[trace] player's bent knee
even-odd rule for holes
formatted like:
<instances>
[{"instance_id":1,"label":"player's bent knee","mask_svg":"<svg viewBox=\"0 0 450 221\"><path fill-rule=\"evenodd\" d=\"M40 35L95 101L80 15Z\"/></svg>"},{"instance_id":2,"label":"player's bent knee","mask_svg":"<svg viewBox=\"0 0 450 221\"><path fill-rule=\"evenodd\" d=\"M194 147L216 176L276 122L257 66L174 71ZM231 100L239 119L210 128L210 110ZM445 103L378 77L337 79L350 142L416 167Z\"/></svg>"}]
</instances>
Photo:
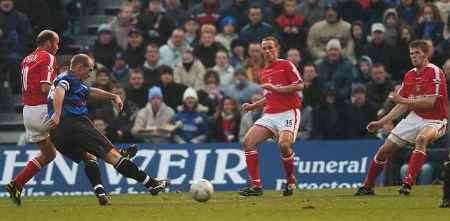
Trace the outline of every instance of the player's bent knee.
<instances>
[{"instance_id":1,"label":"player's bent knee","mask_svg":"<svg viewBox=\"0 0 450 221\"><path fill-rule=\"evenodd\" d=\"M418 135L416 139L416 146L419 147L424 147L429 144L430 139L423 135Z\"/></svg>"}]
</instances>

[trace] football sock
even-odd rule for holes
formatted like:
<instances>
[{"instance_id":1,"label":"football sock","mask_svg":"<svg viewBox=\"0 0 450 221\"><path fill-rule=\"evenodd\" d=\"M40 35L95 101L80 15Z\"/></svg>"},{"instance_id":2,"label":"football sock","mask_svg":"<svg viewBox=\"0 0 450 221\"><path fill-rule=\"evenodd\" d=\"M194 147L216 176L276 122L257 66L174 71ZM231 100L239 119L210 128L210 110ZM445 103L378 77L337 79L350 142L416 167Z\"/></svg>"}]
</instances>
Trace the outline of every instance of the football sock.
<instances>
[{"instance_id":1,"label":"football sock","mask_svg":"<svg viewBox=\"0 0 450 221\"><path fill-rule=\"evenodd\" d=\"M284 168L287 181L288 184L294 184L296 183L296 179L294 173L294 152L291 152L293 153L289 156L285 158L284 157L280 158L282 159L283 166Z\"/></svg>"},{"instance_id":2,"label":"football sock","mask_svg":"<svg viewBox=\"0 0 450 221\"><path fill-rule=\"evenodd\" d=\"M408 170L406 175L403 180L403 182L409 185L413 185L415 182L417 174L419 173L426 159L426 153L419 150L414 150L408 164Z\"/></svg>"},{"instance_id":3,"label":"football sock","mask_svg":"<svg viewBox=\"0 0 450 221\"><path fill-rule=\"evenodd\" d=\"M375 184L375 181L378 176L384 168L386 161L382 162L381 161L377 161L376 158L378 156L375 156L370 165L368 173L364 181L363 186L370 189L371 188L373 188Z\"/></svg>"},{"instance_id":4,"label":"football sock","mask_svg":"<svg viewBox=\"0 0 450 221\"><path fill-rule=\"evenodd\" d=\"M33 160L28 161L25 167L18 173L14 179L15 184L20 188L24 188L22 187L33 177L40 171L42 166L36 158L31 159Z\"/></svg>"},{"instance_id":5,"label":"football sock","mask_svg":"<svg viewBox=\"0 0 450 221\"><path fill-rule=\"evenodd\" d=\"M253 187L261 187L261 183L259 167L258 153L256 150L253 150L249 151L245 151L245 155L248 173L250 178L252 188Z\"/></svg>"},{"instance_id":6,"label":"football sock","mask_svg":"<svg viewBox=\"0 0 450 221\"><path fill-rule=\"evenodd\" d=\"M93 160L86 160L85 162L84 160L85 168L85 172L94 190L97 195L105 192L101 179L101 176L99 167L97 161Z\"/></svg>"},{"instance_id":7,"label":"football sock","mask_svg":"<svg viewBox=\"0 0 450 221\"><path fill-rule=\"evenodd\" d=\"M444 163L443 170L443 178L444 182L443 187L443 199L450 199L450 161L448 161Z\"/></svg>"},{"instance_id":8,"label":"football sock","mask_svg":"<svg viewBox=\"0 0 450 221\"><path fill-rule=\"evenodd\" d=\"M124 176L128 178L130 178L134 179L139 182L144 184L144 186L148 188L148 187L156 185L158 182L154 179L148 176L145 172L141 170L131 161L123 157L122 157L115 166L116 170Z\"/></svg>"}]
</instances>

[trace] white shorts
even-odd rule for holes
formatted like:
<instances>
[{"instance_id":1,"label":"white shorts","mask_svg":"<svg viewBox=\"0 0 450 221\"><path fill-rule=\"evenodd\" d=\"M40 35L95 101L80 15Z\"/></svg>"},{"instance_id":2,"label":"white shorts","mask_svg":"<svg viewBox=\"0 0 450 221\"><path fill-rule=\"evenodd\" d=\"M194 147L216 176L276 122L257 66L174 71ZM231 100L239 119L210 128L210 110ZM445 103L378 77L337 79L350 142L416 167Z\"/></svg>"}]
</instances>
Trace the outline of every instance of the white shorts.
<instances>
[{"instance_id":1,"label":"white shorts","mask_svg":"<svg viewBox=\"0 0 450 221\"><path fill-rule=\"evenodd\" d=\"M299 128L301 117L299 109L294 109L283 112L277 113L264 113L262 117L255 122L255 124L266 128L270 130L273 134L276 139L279 135L279 132L284 131L289 131L293 133L295 139L296 139Z\"/></svg>"},{"instance_id":2,"label":"white shorts","mask_svg":"<svg viewBox=\"0 0 450 221\"><path fill-rule=\"evenodd\" d=\"M391 132L387 139L400 146L404 146L408 144L415 144L417 136L422 129L426 127L431 127L435 129L437 134L436 139L441 137L446 133L447 121L446 119L442 120L436 120L424 119L413 112L410 112L407 117L401 120Z\"/></svg>"},{"instance_id":3,"label":"white shorts","mask_svg":"<svg viewBox=\"0 0 450 221\"><path fill-rule=\"evenodd\" d=\"M26 131L26 141L30 143L36 143L46 139L49 135L49 129L46 124L48 119L47 114L48 116L47 109L47 105L39 105L35 106L24 106L23 111L23 116L24 124Z\"/></svg>"}]
</instances>

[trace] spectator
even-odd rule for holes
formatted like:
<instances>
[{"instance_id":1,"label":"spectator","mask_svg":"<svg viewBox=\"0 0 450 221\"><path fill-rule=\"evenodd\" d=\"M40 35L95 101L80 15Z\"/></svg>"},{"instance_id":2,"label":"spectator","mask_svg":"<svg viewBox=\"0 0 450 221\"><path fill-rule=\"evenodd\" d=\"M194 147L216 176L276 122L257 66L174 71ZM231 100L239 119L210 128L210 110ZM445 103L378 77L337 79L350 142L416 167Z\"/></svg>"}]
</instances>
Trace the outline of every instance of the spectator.
<instances>
[{"instance_id":1,"label":"spectator","mask_svg":"<svg viewBox=\"0 0 450 221\"><path fill-rule=\"evenodd\" d=\"M216 71L219 75L220 79L220 87L224 87L228 85L233 82L234 68L230 65L229 61L228 54L227 52L222 50L217 52L215 58L215 65L212 69Z\"/></svg>"},{"instance_id":2,"label":"spectator","mask_svg":"<svg viewBox=\"0 0 450 221\"><path fill-rule=\"evenodd\" d=\"M367 40L366 35L364 31L364 27L362 22L358 21L357 21L353 23L352 22L351 30L351 34L352 40L354 44L353 54L354 54L356 60L360 59L364 54L364 49L367 43Z\"/></svg>"},{"instance_id":3,"label":"spectator","mask_svg":"<svg viewBox=\"0 0 450 221\"><path fill-rule=\"evenodd\" d=\"M216 42L217 42L223 45L227 51L231 51L231 42L239 37L236 31L235 27L236 23L235 18L230 16L225 16L227 17L222 18L220 22L220 25L222 32L217 35L216 38Z\"/></svg>"},{"instance_id":4,"label":"spectator","mask_svg":"<svg viewBox=\"0 0 450 221\"><path fill-rule=\"evenodd\" d=\"M217 112L216 111L216 110L223 98L223 92L219 89L220 83L220 79L219 74L215 71L211 69L208 69L204 77L204 82L205 86L204 89L200 90L197 91L199 99L199 103L207 107L208 107L208 116L210 116Z\"/></svg>"},{"instance_id":5,"label":"spectator","mask_svg":"<svg viewBox=\"0 0 450 221\"><path fill-rule=\"evenodd\" d=\"M243 67L247 76L248 79L253 82L259 82L259 75L258 77L260 70L264 67L264 63L263 52L261 46L259 43L250 43L248 47L248 54L249 56L245 62L244 66Z\"/></svg>"},{"instance_id":6,"label":"spectator","mask_svg":"<svg viewBox=\"0 0 450 221\"><path fill-rule=\"evenodd\" d=\"M128 85L125 90L129 100L136 104L139 108L143 108L147 102L147 98L148 90L144 82L144 77L143 72L139 69L132 69L129 76Z\"/></svg>"},{"instance_id":7,"label":"spectator","mask_svg":"<svg viewBox=\"0 0 450 221\"><path fill-rule=\"evenodd\" d=\"M104 118L99 115L92 117L92 122L94 126L102 135L107 137L111 142L116 142L117 140L115 136L114 137L114 132L113 132Z\"/></svg>"},{"instance_id":8,"label":"spectator","mask_svg":"<svg viewBox=\"0 0 450 221\"><path fill-rule=\"evenodd\" d=\"M327 86L323 92L320 101L319 106L314 110L313 115L313 126L312 137L315 139L341 139L347 137L347 116L345 112L340 106L336 104L336 92L333 87Z\"/></svg>"},{"instance_id":9,"label":"spectator","mask_svg":"<svg viewBox=\"0 0 450 221\"><path fill-rule=\"evenodd\" d=\"M371 59L367 56L362 56L358 61L357 63L356 70L354 73L353 79L352 82L353 84L358 83L364 84L368 83L371 79L371 72L373 64Z\"/></svg>"},{"instance_id":10,"label":"spectator","mask_svg":"<svg viewBox=\"0 0 450 221\"><path fill-rule=\"evenodd\" d=\"M170 38L167 42L167 44L163 45L159 50L160 55L161 63L172 67L173 68L177 64L181 62L182 55L183 51L191 47L188 44L185 40L185 33L183 29L174 29Z\"/></svg>"},{"instance_id":11,"label":"spectator","mask_svg":"<svg viewBox=\"0 0 450 221\"><path fill-rule=\"evenodd\" d=\"M175 22L172 18L166 15L162 8L160 0L150 0L148 3L148 8L141 12L138 17L138 21L137 26L139 29L144 31L148 42L153 43L160 45L164 44L168 39L171 34L172 30L176 27Z\"/></svg>"},{"instance_id":12,"label":"spectator","mask_svg":"<svg viewBox=\"0 0 450 221\"><path fill-rule=\"evenodd\" d=\"M348 129L348 134L349 138L357 139L361 139L371 137L371 136L366 127L369 122L376 119L376 115L377 107L367 99L366 87L362 84L356 84L353 89L352 92L351 106L347 113L349 117L348 119L349 121L347 125Z\"/></svg>"},{"instance_id":13,"label":"spectator","mask_svg":"<svg viewBox=\"0 0 450 221\"><path fill-rule=\"evenodd\" d=\"M110 24L111 30L118 46L123 50L127 50L128 38L129 32L130 32L137 22L136 18L133 15L133 9L132 5L128 4L123 4L120 9L119 13L118 14L113 20Z\"/></svg>"},{"instance_id":14,"label":"spectator","mask_svg":"<svg viewBox=\"0 0 450 221\"><path fill-rule=\"evenodd\" d=\"M125 59L124 54L123 52L117 52L115 55L114 59L114 63L112 69L112 75L116 82L122 85L126 85L128 81L130 69Z\"/></svg>"},{"instance_id":15,"label":"spectator","mask_svg":"<svg viewBox=\"0 0 450 221\"><path fill-rule=\"evenodd\" d=\"M299 6L299 10L301 14L305 16L306 22L309 24L313 24L320 21L322 18L324 14L325 9L322 5L320 0L304 0Z\"/></svg>"},{"instance_id":16,"label":"spectator","mask_svg":"<svg viewBox=\"0 0 450 221\"><path fill-rule=\"evenodd\" d=\"M133 142L133 138L131 133L131 129L135 120L137 112L138 112L139 108L136 104L129 99L126 92L124 88L117 85L116 84L112 91L115 94L119 95L122 100L123 104L122 110L118 110L118 107L114 105L113 108L113 118L109 126L111 132L113 132L112 137L114 137L113 142Z\"/></svg>"},{"instance_id":17,"label":"spectator","mask_svg":"<svg viewBox=\"0 0 450 221\"><path fill-rule=\"evenodd\" d=\"M106 100L98 99L94 97L93 97L88 100L87 104L90 116L96 116L100 115L105 112L110 112L112 109L112 104L110 100ZM113 79L111 75L109 70L105 68L101 68L98 72L96 76L96 82L91 86L97 88L110 92L112 92L113 86Z\"/></svg>"},{"instance_id":18,"label":"spectator","mask_svg":"<svg viewBox=\"0 0 450 221\"><path fill-rule=\"evenodd\" d=\"M303 95L302 99L303 107L311 106L312 108L316 108L318 105L320 100L321 94L321 89L322 89L320 84L316 68L317 67L313 64L306 64L304 67L303 76L302 76L304 83Z\"/></svg>"},{"instance_id":19,"label":"spectator","mask_svg":"<svg viewBox=\"0 0 450 221\"><path fill-rule=\"evenodd\" d=\"M391 0L370 0L369 4L369 8L365 9L366 18L364 19L364 23L368 25L375 23L379 23L383 22L383 17L384 13L388 7L386 3L385 2ZM395 7L399 4L394 5L396 6L388 6L391 7ZM394 0L392 1L396 1L398 0Z\"/></svg>"},{"instance_id":20,"label":"spectator","mask_svg":"<svg viewBox=\"0 0 450 221\"><path fill-rule=\"evenodd\" d=\"M183 105L178 107L178 113L176 113L174 120L175 124L182 126L175 131L174 140L177 144L190 143L202 143L206 141L207 137L208 128L207 127L208 125L206 113L208 111L206 107L198 103L198 98L195 89L191 88L187 88L183 95Z\"/></svg>"},{"instance_id":21,"label":"spectator","mask_svg":"<svg viewBox=\"0 0 450 221\"><path fill-rule=\"evenodd\" d=\"M214 142L237 142L239 139L240 114L240 107L236 100L230 97L225 97L222 101L217 112L215 114L210 123L210 140Z\"/></svg>"},{"instance_id":22,"label":"spectator","mask_svg":"<svg viewBox=\"0 0 450 221\"><path fill-rule=\"evenodd\" d=\"M185 37L186 41L190 47L194 48L198 43L198 32L200 27L198 23L195 19L194 17L190 17L184 24L183 27L185 31Z\"/></svg>"},{"instance_id":23,"label":"spectator","mask_svg":"<svg viewBox=\"0 0 450 221\"><path fill-rule=\"evenodd\" d=\"M107 68L100 68L97 73L95 82L92 86L106 91L111 92L113 87L113 79L110 72Z\"/></svg>"},{"instance_id":24,"label":"spectator","mask_svg":"<svg viewBox=\"0 0 450 221\"><path fill-rule=\"evenodd\" d=\"M220 16L220 4L218 0L202 0L202 2L197 4L192 7L191 13L196 19L199 23L200 25L209 24L215 24L218 20Z\"/></svg>"},{"instance_id":25,"label":"spectator","mask_svg":"<svg viewBox=\"0 0 450 221\"><path fill-rule=\"evenodd\" d=\"M338 39L332 39L327 43L326 50L326 57L322 59L318 62L317 66L320 82L326 86L334 88L335 94L336 103L341 104L349 100L351 92L352 79L355 71L352 63L349 58L342 54L342 49L340 43Z\"/></svg>"},{"instance_id":26,"label":"spectator","mask_svg":"<svg viewBox=\"0 0 450 221\"><path fill-rule=\"evenodd\" d=\"M443 19L444 25L444 30L443 34L445 40L446 39L450 37L450 27L449 23L450 13L449 15L450 7L450 1L448 0L438 0L440 1L435 1L435 3L434 3L437 7L439 11L442 21Z\"/></svg>"},{"instance_id":27,"label":"spectator","mask_svg":"<svg viewBox=\"0 0 450 221\"><path fill-rule=\"evenodd\" d=\"M412 66L409 54L409 43L415 39L414 31L408 26L403 26L398 30L400 30L399 39L395 47L394 56L391 56L393 60L390 65L390 69L391 79L399 82L403 80L403 76L407 71L411 69Z\"/></svg>"},{"instance_id":28,"label":"spectator","mask_svg":"<svg viewBox=\"0 0 450 221\"><path fill-rule=\"evenodd\" d=\"M368 101L372 103L378 108L380 108L387 97L389 93L393 88L394 87L394 83L390 80L388 75L386 72L384 64L376 63L373 67L371 72L371 76L372 80L367 84L367 97Z\"/></svg>"},{"instance_id":29,"label":"spectator","mask_svg":"<svg viewBox=\"0 0 450 221\"><path fill-rule=\"evenodd\" d=\"M145 61L142 67L143 72L144 76L144 82L146 86L151 86L156 85L160 78L157 70L160 65L162 65L162 63L160 57L160 53L157 45L152 43L147 45L146 50L145 57Z\"/></svg>"},{"instance_id":30,"label":"spectator","mask_svg":"<svg viewBox=\"0 0 450 221\"><path fill-rule=\"evenodd\" d=\"M241 69L239 69L235 71L234 75L234 79L233 83L223 89L223 91L225 95L233 98L241 103L244 103L249 101L252 95L261 91L261 88L256 84L248 80L245 70Z\"/></svg>"},{"instance_id":31,"label":"spectator","mask_svg":"<svg viewBox=\"0 0 450 221\"><path fill-rule=\"evenodd\" d=\"M296 0L286 0L284 4L284 12L279 16L275 19L274 23L278 30L278 33L280 33L283 44L284 51L289 48L295 48L299 49L301 48L305 48L306 44L306 35L308 26L306 22L305 17L296 10L296 4L297 6Z\"/></svg>"},{"instance_id":32,"label":"spectator","mask_svg":"<svg viewBox=\"0 0 450 221\"><path fill-rule=\"evenodd\" d=\"M252 111L247 112L242 116L240 125L239 134L239 141L242 142L248 131L258 119L262 116L263 112L261 111L263 111L262 107L258 107L258 108ZM255 93L255 94L251 96L251 98L250 102L253 103L257 102L259 100L263 97L262 93Z\"/></svg>"},{"instance_id":33,"label":"spectator","mask_svg":"<svg viewBox=\"0 0 450 221\"><path fill-rule=\"evenodd\" d=\"M137 114L136 119L133 126L131 131L133 135L137 138L142 139L143 141L156 144L161 143L170 143L171 130L167 131L161 129L168 126L175 115L174 110L166 105L163 101L163 95L160 87L155 86L150 88L148 94L148 102L145 107L139 110Z\"/></svg>"},{"instance_id":34,"label":"spectator","mask_svg":"<svg viewBox=\"0 0 450 221\"><path fill-rule=\"evenodd\" d=\"M242 28L239 35L240 35L240 39L248 43L255 42L260 42L263 38L274 34L274 32L273 28L270 24L263 22L263 14L262 9L260 6L254 5L249 8L248 15L249 23Z\"/></svg>"},{"instance_id":35,"label":"spectator","mask_svg":"<svg viewBox=\"0 0 450 221\"><path fill-rule=\"evenodd\" d=\"M249 9L249 0L233 0L233 2L231 6L227 8L225 8L223 13L222 14L223 17L230 16L236 19L236 29L239 30L243 28L248 22L248 15L247 13Z\"/></svg>"},{"instance_id":36,"label":"spectator","mask_svg":"<svg viewBox=\"0 0 450 221\"><path fill-rule=\"evenodd\" d=\"M431 3L427 3L421 10L421 15L418 20L418 23L415 29L416 37L424 39L430 39L437 46L443 39L444 23L439 13L439 9L435 5Z\"/></svg>"},{"instance_id":37,"label":"spectator","mask_svg":"<svg viewBox=\"0 0 450 221\"><path fill-rule=\"evenodd\" d=\"M142 34L141 30L135 29L131 29L128 36L128 45L126 50L125 51L125 55L126 63L132 68L137 68L142 66L145 60L146 48Z\"/></svg>"},{"instance_id":38,"label":"spectator","mask_svg":"<svg viewBox=\"0 0 450 221\"><path fill-rule=\"evenodd\" d=\"M161 65L158 69L157 71L160 77L160 83L159 85L162 90L164 103L166 104L173 109L176 110L178 106L182 104L182 97L184 92L187 88L187 86L185 85L174 82L174 76L173 69L170 67L166 65Z\"/></svg>"},{"instance_id":39,"label":"spectator","mask_svg":"<svg viewBox=\"0 0 450 221\"><path fill-rule=\"evenodd\" d=\"M387 9L384 13L383 19L383 23L385 27L385 32L384 34L386 43L391 46L395 46L398 41L399 35L399 20L398 15L395 9L391 8Z\"/></svg>"},{"instance_id":40,"label":"spectator","mask_svg":"<svg viewBox=\"0 0 450 221\"><path fill-rule=\"evenodd\" d=\"M412 0L400 0L400 4L401 5L397 6L396 10L402 22L411 26L414 26L416 22L418 13L419 11L419 6Z\"/></svg>"},{"instance_id":41,"label":"spectator","mask_svg":"<svg viewBox=\"0 0 450 221\"><path fill-rule=\"evenodd\" d=\"M215 25L213 24L205 24L201 25L200 29L200 33L209 33L215 36L217 33L217 29Z\"/></svg>"},{"instance_id":42,"label":"spectator","mask_svg":"<svg viewBox=\"0 0 450 221\"><path fill-rule=\"evenodd\" d=\"M112 68L114 57L115 54L120 50L112 34L111 27L110 29L109 25L103 24L99 28L98 27L97 38L92 48L92 50L95 60L108 68Z\"/></svg>"},{"instance_id":43,"label":"spectator","mask_svg":"<svg viewBox=\"0 0 450 221\"><path fill-rule=\"evenodd\" d=\"M89 86L90 86L95 83L97 74L98 73L100 69L102 69L106 68L103 64L96 62L93 52L89 46L87 46L81 49L81 53L84 53L88 55L91 59L93 63L94 64L93 69L89 74L89 76L84 82ZM68 65L70 64L70 60L67 62L69 62ZM60 72L62 73L61 69Z\"/></svg>"},{"instance_id":44,"label":"spectator","mask_svg":"<svg viewBox=\"0 0 450 221\"><path fill-rule=\"evenodd\" d=\"M32 31L29 19L25 14L23 14L14 8L14 1L10 0L0 0L0 70L2 74L7 76L7 79L11 86L12 91L18 94L21 90L20 82L21 80L18 73L20 72L19 67L21 60L28 51L31 45L31 37Z\"/></svg>"},{"instance_id":45,"label":"spectator","mask_svg":"<svg viewBox=\"0 0 450 221\"><path fill-rule=\"evenodd\" d=\"M346 1L337 1L338 5L338 10L341 15L342 15L342 19L350 23L352 23L356 21L362 21L365 16L364 14L363 7L360 2L362 2L358 0L350 0Z\"/></svg>"},{"instance_id":46,"label":"spectator","mask_svg":"<svg viewBox=\"0 0 450 221\"><path fill-rule=\"evenodd\" d=\"M369 56L372 59L373 63L382 63L389 67L392 62L392 57L394 53L394 48L389 46L386 42L384 37L385 29L384 25L380 23L376 23L372 25L371 30L371 41L368 45L367 43L365 50L364 49L364 54Z\"/></svg>"},{"instance_id":47,"label":"spectator","mask_svg":"<svg viewBox=\"0 0 450 221\"><path fill-rule=\"evenodd\" d=\"M166 11L166 15L171 18L175 21L175 27L180 27L186 21L187 21L190 16L189 12L188 12L181 7L180 0L165 0Z\"/></svg>"},{"instance_id":48,"label":"spectator","mask_svg":"<svg viewBox=\"0 0 450 221\"><path fill-rule=\"evenodd\" d=\"M230 54L231 54L230 60L230 64L236 69L241 68L246 58L246 48L244 42L238 39L236 39L232 41L230 46L231 48Z\"/></svg>"},{"instance_id":49,"label":"spectator","mask_svg":"<svg viewBox=\"0 0 450 221\"><path fill-rule=\"evenodd\" d=\"M282 14L284 10L284 1L286 0L267 0L264 5L263 3L264 9L263 7L263 12L265 16L265 20L268 22L271 22L281 15L283 15Z\"/></svg>"},{"instance_id":50,"label":"spectator","mask_svg":"<svg viewBox=\"0 0 450 221\"><path fill-rule=\"evenodd\" d=\"M310 106L306 106L301 109L301 119L298 132L297 139L306 140L308 140L312 138L313 126L313 108Z\"/></svg>"},{"instance_id":51,"label":"spectator","mask_svg":"<svg viewBox=\"0 0 450 221\"><path fill-rule=\"evenodd\" d=\"M216 53L220 50L226 50L223 45L215 41L215 36L213 33L207 32L202 32L200 35L200 40L199 44L195 47L194 52L194 54L201 62L206 68L210 68L214 66Z\"/></svg>"},{"instance_id":52,"label":"spectator","mask_svg":"<svg viewBox=\"0 0 450 221\"><path fill-rule=\"evenodd\" d=\"M303 58L301 54L299 49L295 48L289 48L287 51L287 60L291 61L299 71L301 74L303 71Z\"/></svg>"},{"instance_id":53,"label":"spectator","mask_svg":"<svg viewBox=\"0 0 450 221\"><path fill-rule=\"evenodd\" d=\"M203 80L205 72L205 68L199 60L194 57L192 50L185 50L183 53L182 61L175 66L174 73L174 81L178 83L183 84L187 86L195 89L199 89L203 88Z\"/></svg>"},{"instance_id":54,"label":"spectator","mask_svg":"<svg viewBox=\"0 0 450 221\"><path fill-rule=\"evenodd\" d=\"M343 54L352 57L353 45L350 33L350 24L340 18L336 5L328 5L325 9L325 19L321 21L314 23L311 27L308 34L307 41L308 49L314 59L324 58L326 54L326 46L328 41L333 38L338 39L341 43L343 47Z\"/></svg>"}]
</instances>

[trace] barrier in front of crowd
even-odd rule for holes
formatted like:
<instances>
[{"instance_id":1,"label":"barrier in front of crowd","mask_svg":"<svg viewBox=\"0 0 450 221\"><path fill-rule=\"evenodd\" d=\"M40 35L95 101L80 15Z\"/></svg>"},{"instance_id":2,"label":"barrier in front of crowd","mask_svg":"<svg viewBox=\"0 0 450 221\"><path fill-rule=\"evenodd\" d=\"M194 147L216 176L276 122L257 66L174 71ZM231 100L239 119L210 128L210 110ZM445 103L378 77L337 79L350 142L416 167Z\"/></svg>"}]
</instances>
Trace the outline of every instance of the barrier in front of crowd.
<instances>
[{"instance_id":1,"label":"barrier in front of crowd","mask_svg":"<svg viewBox=\"0 0 450 221\"><path fill-rule=\"evenodd\" d=\"M248 179L244 154L238 143L208 143L206 144L163 144L159 145L149 144L141 144L137 155L133 160L138 166L152 176L162 178L169 178L172 183L170 191L188 191L193 180L204 178L212 182L216 190L234 191L246 185ZM352 188L360 185L366 173L372 157L381 141L377 140L351 140L347 141L306 141L297 142L294 147L296 152L295 161L296 173L299 188L304 189L331 188ZM82 163L78 165L58 154L55 160L46 167L34 178L28 183L23 193L27 196L54 195L92 195L91 187L84 173L84 167ZM279 150L275 143L264 143L259 148L259 157L263 184L266 189L280 189L284 180L284 173L279 154ZM0 185L6 185L11 179L25 164L30 159L38 153L37 147L29 145L24 147L10 146L0 146ZM105 186L112 194L145 192L141 185L130 179L126 179L116 172L113 167L99 160L102 177ZM0 197L4 197L8 194L1 188Z\"/></svg>"}]
</instances>

